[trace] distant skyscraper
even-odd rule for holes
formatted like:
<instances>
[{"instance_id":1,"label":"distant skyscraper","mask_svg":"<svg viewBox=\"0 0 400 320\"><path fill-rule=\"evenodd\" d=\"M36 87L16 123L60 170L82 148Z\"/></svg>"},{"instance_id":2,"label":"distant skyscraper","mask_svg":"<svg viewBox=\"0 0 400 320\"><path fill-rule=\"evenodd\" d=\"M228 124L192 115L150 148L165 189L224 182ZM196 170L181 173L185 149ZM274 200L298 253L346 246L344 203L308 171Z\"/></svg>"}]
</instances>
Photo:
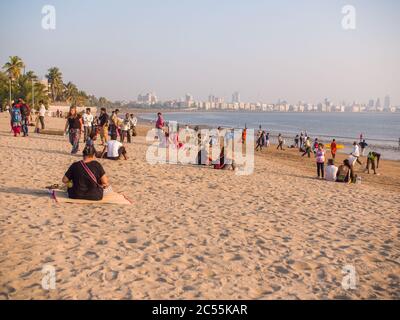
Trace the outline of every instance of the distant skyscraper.
<instances>
[{"instance_id":1,"label":"distant skyscraper","mask_svg":"<svg viewBox=\"0 0 400 320\"><path fill-rule=\"evenodd\" d=\"M233 93L232 98L232 103L240 103L240 93L236 91L236 92Z\"/></svg>"},{"instance_id":2,"label":"distant skyscraper","mask_svg":"<svg viewBox=\"0 0 400 320\"><path fill-rule=\"evenodd\" d=\"M376 108L380 108L381 107L380 98L377 98L375 105Z\"/></svg>"},{"instance_id":3,"label":"distant skyscraper","mask_svg":"<svg viewBox=\"0 0 400 320\"><path fill-rule=\"evenodd\" d=\"M373 108L374 106L374 100L372 99L370 99L368 105L368 107Z\"/></svg>"},{"instance_id":4,"label":"distant skyscraper","mask_svg":"<svg viewBox=\"0 0 400 320\"><path fill-rule=\"evenodd\" d=\"M387 109L391 107L391 105L390 96L388 95L386 95L384 99L384 108Z\"/></svg>"}]
</instances>

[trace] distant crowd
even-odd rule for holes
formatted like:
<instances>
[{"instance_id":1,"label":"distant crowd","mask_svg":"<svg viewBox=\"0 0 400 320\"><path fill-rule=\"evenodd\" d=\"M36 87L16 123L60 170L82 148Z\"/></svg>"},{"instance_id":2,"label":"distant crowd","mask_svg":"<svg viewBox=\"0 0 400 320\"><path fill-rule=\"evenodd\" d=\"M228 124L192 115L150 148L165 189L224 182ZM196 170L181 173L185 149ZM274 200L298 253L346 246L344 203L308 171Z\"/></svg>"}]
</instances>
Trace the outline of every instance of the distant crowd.
<instances>
[{"instance_id":1,"label":"distant crowd","mask_svg":"<svg viewBox=\"0 0 400 320\"><path fill-rule=\"evenodd\" d=\"M323 179L330 181L355 183L361 181L354 172L354 168L355 164L363 165L359 158L363 157L368 144L361 133L359 138L359 142L355 141L353 144L353 148L348 158L344 160L342 164L338 167L335 166L335 160L339 146L334 138L330 144L326 145L315 138L313 142L307 132L302 132L295 136L293 144L288 148L298 148L303 158L306 154L310 158L312 153L316 159L317 177ZM366 166L364 172L370 173L370 168L377 175L376 169L378 169L381 154L372 150L367 153ZM255 151L261 151L263 147L270 147L270 133L262 130L260 125L260 130L257 132L256 145ZM284 150L285 140L281 134L277 135L277 150ZM327 160L327 165L325 168L326 156L327 156L326 147L330 149L331 158Z\"/></svg>"}]
</instances>

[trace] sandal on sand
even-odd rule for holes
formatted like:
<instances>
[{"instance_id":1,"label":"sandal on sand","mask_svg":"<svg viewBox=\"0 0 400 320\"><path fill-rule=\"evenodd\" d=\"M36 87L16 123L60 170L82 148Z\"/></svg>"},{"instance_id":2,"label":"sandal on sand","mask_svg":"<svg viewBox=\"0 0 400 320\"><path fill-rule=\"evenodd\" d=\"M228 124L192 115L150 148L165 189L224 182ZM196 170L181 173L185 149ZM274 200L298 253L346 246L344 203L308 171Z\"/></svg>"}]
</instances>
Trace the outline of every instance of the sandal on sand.
<instances>
[{"instance_id":1,"label":"sandal on sand","mask_svg":"<svg viewBox=\"0 0 400 320\"><path fill-rule=\"evenodd\" d=\"M47 186L44 188L52 190L56 189L60 189L60 188L59 184L52 184L54 185Z\"/></svg>"}]
</instances>

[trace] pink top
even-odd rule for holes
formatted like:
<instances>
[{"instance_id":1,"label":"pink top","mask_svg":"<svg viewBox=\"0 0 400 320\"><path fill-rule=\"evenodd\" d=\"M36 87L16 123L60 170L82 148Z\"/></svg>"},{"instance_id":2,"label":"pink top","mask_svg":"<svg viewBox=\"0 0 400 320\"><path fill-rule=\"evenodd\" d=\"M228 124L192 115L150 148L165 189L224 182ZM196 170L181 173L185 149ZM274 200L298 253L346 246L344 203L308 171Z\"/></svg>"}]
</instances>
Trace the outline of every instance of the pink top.
<instances>
[{"instance_id":1,"label":"pink top","mask_svg":"<svg viewBox=\"0 0 400 320\"><path fill-rule=\"evenodd\" d=\"M316 155L316 159L317 163L324 163L325 161L325 151L321 150L317 150Z\"/></svg>"},{"instance_id":2,"label":"pink top","mask_svg":"<svg viewBox=\"0 0 400 320\"><path fill-rule=\"evenodd\" d=\"M156 128L161 129L164 127L164 121L162 117L163 116L159 116L156 122Z\"/></svg>"}]
</instances>

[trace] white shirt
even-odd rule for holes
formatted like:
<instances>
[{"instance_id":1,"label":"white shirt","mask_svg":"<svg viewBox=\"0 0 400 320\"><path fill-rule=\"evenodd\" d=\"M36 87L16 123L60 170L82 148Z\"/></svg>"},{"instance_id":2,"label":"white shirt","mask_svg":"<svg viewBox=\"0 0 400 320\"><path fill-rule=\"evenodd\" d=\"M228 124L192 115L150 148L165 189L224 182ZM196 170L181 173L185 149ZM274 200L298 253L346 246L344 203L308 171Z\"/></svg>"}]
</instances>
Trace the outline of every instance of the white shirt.
<instances>
[{"instance_id":1,"label":"white shirt","mask_svg":"<svg viewBox=\"0 0 400 320\"><path fill-rule=\"evenodd\" d=\"M90 114L85 113L82 117L84 126L89 127L91 127L93 122L94 118L92 114Z\"/></svg>"},{"instance_id":2,"label":"white shirt","mask_svg":"<svg viewBox=\"0 0 400 320\"><path fill-rule=\"evenodd\" d=\"M357 145L356 144L353 148L353 150L352 155L356 157L359 157L360 155L359 146Z\"/></svg>"},{"instance_id":3,"label":"white shirt","mask_svg":"<svg viewBox=\"0 0 400 320\"><path fill-rule=\"evenodd\" d=\"M333 165L330 165L326 167L325 174L325 179L328 181L336 181L336 177L338 169L339 168Z\"/></svg>"},{"instance_id":4,"label":"white shirt","mask_svg":"<svg viewBox=\"0 0 400 320\"><path fill-rule=\"evenodd\" d=\"M118 141L114 140L111 140L107 142L107 156L115 158L115 157L119 157L119 155L118 151L121 146L122 148L122 143Z\"/></svg>"},{"instance_id":5,"label":"white shirt","mask_svg":"<svg viewBox=\"0 0 400 320\"><path fill-rule=\"evenodd\" d=\"M135 117L131 118L130 119L131 127L135 127L137 124L137 118Z\"/></svg>"},{"instance_id":6,"label":"white shirt","mask_svg":"<svg viewBox=\"0 0 400 320\"><path fill-rule=\"evenodd\" d=\"M39 112L39 116L44 117L46 113L46 109L44 105L42 104L40 107Z\"/></svg>"}]
</instances>

